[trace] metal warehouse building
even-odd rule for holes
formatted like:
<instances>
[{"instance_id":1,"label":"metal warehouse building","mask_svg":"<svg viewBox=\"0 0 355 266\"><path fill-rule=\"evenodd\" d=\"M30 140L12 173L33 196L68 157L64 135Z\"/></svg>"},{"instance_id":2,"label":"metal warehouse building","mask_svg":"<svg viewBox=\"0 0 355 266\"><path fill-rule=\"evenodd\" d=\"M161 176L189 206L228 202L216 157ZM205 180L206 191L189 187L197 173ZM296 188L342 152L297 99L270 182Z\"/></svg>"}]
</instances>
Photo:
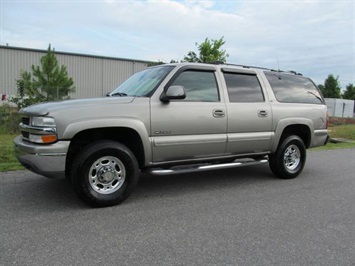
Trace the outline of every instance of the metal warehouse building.
<instances>
[{"instance_id":1,"label":"metal warehouse building","mask_svg":"<svg viewBox=\"0 0 355 266\"><path fill-rule=\"evenodd\" d=\"M104 96L107 92L111 91L133 74L147 67L147 61L98 56L54 51L60 65L64 65L67 67L68 75L73 78L75 88L76 92L70 95L71 98L87 98L100 97ZM30 71L32 65L40 65L40 58L46 54L47 50L39 50L6 46L0 46L0 94L8 96L15 95L17 92L16 81L19 77L20 71Z\"/></svg>"}]
</instances>

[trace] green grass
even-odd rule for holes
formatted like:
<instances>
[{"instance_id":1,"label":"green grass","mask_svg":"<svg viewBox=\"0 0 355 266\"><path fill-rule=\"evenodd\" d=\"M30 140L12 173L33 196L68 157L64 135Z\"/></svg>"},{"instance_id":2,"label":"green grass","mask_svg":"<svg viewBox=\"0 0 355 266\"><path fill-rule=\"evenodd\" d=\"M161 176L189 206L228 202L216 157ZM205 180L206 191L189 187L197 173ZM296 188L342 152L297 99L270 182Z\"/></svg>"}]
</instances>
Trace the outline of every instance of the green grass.
<instances>
[{"instance_id":1,"label":"green grass","mask_svg":"<svg viewBox=\"0 0 355 266\"><path fill-rule=\"evenodd\" d=\"M347 124L349 125L344 125L334 126L329 128L329 133L332 138L342 138L346 139L353 140L355 141L355 125L353 124Z\"/></svg>"},{"instance_id":2,"label":"green grass","mask_svg":"<svg viewBox=\"0 0 355 266\"><path fill-rule=\"evenodd\" d=\"M355 142L351 142L347 143L329 143L325 146L315 147L316 148L311 148L310 151L325 150L343 149L350 148L355 148Z\"/></svg>"},{"instance_id":3,"label":"green grass","mask_svg":"<svg viewBox=\"0 0 355 266\"><path fill-rule=\"evenodd\" d=\"M332 143L330 142L325 146L318 147L310 149L313 151L320 150L331 150L335 149L354 148L355 146L355 124L348 124L346 125L339 125L333 126L328 129L329 130L329 134L331 138L345 139L349 141L349 142L336 143Z\"/></svg>"},{"instance_id":4,"label":"green grass","mask_svg":"<svg viewBox=\"0 0 355 266\"><path fill-rule=\"evenodd\" d=\"M16 134L7 134L1 132L0 137L0 172L7 171L20 170L24 169L17 160L14 154L13 144L13 140L16 136ZM338 126L334 126L329 129L330 136L333 138L342 138L352 140L352 142L346 143L329 143L325 146L313 148L310 151L323 150L341 149L348 148L355 148L355 125L340 125Z\"/></svg>"},{"instance_id":5,"label":"green grass","mask_svg":"<svg viewBox=\"0 0 355 266\"><path fill-rule=\"evenodd\" d=\"M7 171L19 170L23 170L24 169L20 164L14 155L13 140L16 136L15 134L0 134L0 172Z\"/></svg>"}]
</instances>

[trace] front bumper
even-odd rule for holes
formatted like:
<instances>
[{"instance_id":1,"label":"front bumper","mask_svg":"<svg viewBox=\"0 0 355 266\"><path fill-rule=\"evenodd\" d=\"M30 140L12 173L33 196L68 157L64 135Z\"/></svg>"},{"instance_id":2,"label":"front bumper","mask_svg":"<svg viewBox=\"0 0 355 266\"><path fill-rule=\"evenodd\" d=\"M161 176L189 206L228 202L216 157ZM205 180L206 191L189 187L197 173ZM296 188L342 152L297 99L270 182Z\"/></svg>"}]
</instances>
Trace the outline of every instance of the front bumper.
<instances>
[{"instance_id":1,"label":"front bumper","mask_svg":"<svg viewBox=\"0 0 355 266\"><path fill-rule=\"evenodd\" d=\"M67 152L69 147L70 141L59 141L53 144L41 145L33 143L23 140L22 136L19 136L14 139L14 144L15 154L20 163L26 168L30 170L35 173L51 178L56 177L60 177L65 176L65 169Z\"/></svg>"}]
</instances>

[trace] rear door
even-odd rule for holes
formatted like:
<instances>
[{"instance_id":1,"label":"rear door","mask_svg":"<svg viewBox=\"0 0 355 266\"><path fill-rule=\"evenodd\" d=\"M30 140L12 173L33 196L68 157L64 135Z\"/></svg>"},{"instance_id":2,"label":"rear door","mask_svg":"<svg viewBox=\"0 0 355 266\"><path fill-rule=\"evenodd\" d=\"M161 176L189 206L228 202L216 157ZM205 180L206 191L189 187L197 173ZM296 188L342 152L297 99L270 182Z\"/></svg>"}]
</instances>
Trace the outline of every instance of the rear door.
<instances>
[{"instance_id":1,"label":"rear door","mask_svg":"<svg viewBox=\"0 0 355 266\"><path fill-rule=\"evenodd\" d=\"M223 98L220 93L219 86L216 76L214 67L206 68L188 67L184 66L172 78L165 88L175 85L184 86L186 93L186 98L182 100L172 100L167 103L162 102L156 97L152 97L151 104L151 139L154 162L160 162L180 160L189 160L223 155L225 151L227 138L226 134L227 128L227 122L226 107Z\"/></svg>"},{"instance_id":2,"label":"rear door","mask_svg":"<svg viewBox=\"0 0 355 266\"><path fill-rule=\"evenodd\" d=\"M227 135L228 137L226 154L240 154L255 153L269 151L271 144L271 139L273 135L272 128L272 112L271 107L266 98L266 94L263 90L259 79L256 72L249 70L223 68L222 70L227 90L227 102L228 124Z\"/></svg>"}]
</instances>

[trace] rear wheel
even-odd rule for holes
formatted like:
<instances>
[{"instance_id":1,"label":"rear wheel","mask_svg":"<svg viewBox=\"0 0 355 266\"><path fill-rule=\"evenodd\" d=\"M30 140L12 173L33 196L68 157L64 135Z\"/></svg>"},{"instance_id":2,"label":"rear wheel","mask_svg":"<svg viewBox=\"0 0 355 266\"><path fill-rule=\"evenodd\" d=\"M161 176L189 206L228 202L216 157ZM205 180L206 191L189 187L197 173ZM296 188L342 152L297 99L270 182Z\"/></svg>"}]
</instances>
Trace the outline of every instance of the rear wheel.
<instances>
[{"instance_id":1,"label":"rear wheel","mask_svg":"<svg viewBox=\"0 0 355 266\"><path fill-rule=\"evenodd\" d=\"M281 178L285 179L289 179L297 177L302 171L304 167L306 160L306 149L302 139L297 136L288 136L282 141L277 150L275 154L269 156L269 164L270 168L275 175Z\"/></svg>"},{"instance_id":2,"label":"rear wheel","mask_svg":"<svg viewBox=\"0 0 355 266\"><path fill-rule=\"evenodd\" d=\"M75 191L82 200L92 206L97 207L101 207L112 206L120 203L126 199L132 192L138 182L139 174L138 164L134 155L125 145L112 141L99 141L84 148L77 156L74 163L71 179Z\"/></svg>"}]
</instances>

